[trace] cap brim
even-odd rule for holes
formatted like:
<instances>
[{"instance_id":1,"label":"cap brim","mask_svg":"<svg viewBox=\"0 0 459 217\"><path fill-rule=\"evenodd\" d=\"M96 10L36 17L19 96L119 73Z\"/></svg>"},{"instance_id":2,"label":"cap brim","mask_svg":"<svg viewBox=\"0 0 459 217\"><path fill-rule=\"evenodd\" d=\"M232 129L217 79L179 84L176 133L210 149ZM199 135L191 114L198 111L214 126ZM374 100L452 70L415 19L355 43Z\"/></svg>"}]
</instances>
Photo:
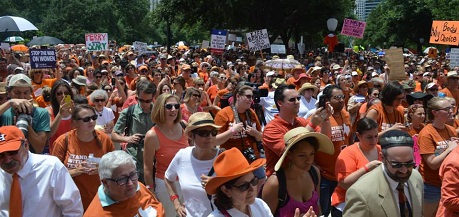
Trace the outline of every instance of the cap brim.
<instances>
[{"instance_id":1,"label":"cap brim","mask_svg":"<svg viewBox=\"0 0 459 217\"><path fill-rule=\"evenodd\" d=\"M14 151L19 150L20 147L22 142L21 140L15 140L17 141L12 141L4 142L7 144L1 144L0 147L0 153L6 152L9 151Z\"/></svg>"},{"instance_id":2,"label":"cap brim","mask_svg":"<svg viewBox=\"0 0 459 217\"><path fill-rule=\"evenodd\" d=\"M278 161L275 166L275 171L277 171L281 168L287 154L291 147L297 143L298 142L306 138L312 137L316 138L319 146L317 151L320 151L324 153L332 155L334 152L334 146L330 139L331 138L329 138L323 134L314 132L305 132L300 136L295 137L295 139L291 141L284 151L282 155Z\"/></svg>"},{"instance_id":3,"label":"cap brim","mask_svg":"<svg viewBox=\"0 0 459 217\"><path fill-rule=\"evenodd\" d=\"M242 176L257 169L261 167L265 164L266 160L262 158L259 158L251 163L249 167L242 171L238 173L231 176L226 176L222 177L217 175L216 177L211 178L208 182L205 187L205 191L210 195L216 194L219 187L225 183L229 181Z\"/></svg>"}]
</instances>

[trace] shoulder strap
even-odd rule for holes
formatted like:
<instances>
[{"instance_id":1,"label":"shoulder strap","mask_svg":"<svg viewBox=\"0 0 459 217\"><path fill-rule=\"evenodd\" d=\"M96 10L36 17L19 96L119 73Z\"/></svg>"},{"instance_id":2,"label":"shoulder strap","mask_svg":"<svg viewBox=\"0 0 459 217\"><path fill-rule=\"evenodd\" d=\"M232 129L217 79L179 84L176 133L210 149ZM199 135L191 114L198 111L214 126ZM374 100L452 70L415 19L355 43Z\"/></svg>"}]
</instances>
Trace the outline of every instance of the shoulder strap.
<instances>
[{"instance_id":1,"label":"shoulder strap","mask_svg":"<svg viewBox=\"0 0 459 217\"><path fill-rule=\"evenodd\" d=\"M180 121L180 124L183 129L187 128L186 127L186 124L182 121Z\"/></svg>"},{"instance_id":2,"label":"shoulder strap","mask_svg":"<svg viewBox=\"0 0 459 217\"><path fill-rule=\"evenodd\" d=\"M275 172L278 180L278 205L276 211L286 205L288 201L286 183L286 179L284 170L282 168Z\"/></svg>"},{"instance_id":3,"label":"shoulder strap","mask_svg":"<svg viewBox=\"0 0 459 217\"><path fill-rule=\"evenodd\" d=\"M319 182L319 178L316 170L312 165L309 171L308 171L313 181L314 185L315 189L319 183L317 182Z\"/></svg>"},{"instance_id":4,"label":"shoulder strap","mask_svg":"<svg viewBox=\"0 0 459 217\"><path fill-rule=\"evenodd\" d=\"M126 115L126 123L125 132L125 136L128 136L129 134L129 130L131 127L133 118L132 115L133 117L134 107L136 105L131 105L130 107L129 105Z\"/></svg>"},{"instance_id":5,"label":"shoulder strap","mask_svg":"<svg viewBox=\"0 0 459 217\"><path fill-rule=\"evenodd\" d=\"M65 150L64 148L64 158L65 160L65 156L68 150L69 137L68 139L69 135L68 137L69 132L68 131L65 135L65 139L64 146Z\"/></svg>"}]
</instances>

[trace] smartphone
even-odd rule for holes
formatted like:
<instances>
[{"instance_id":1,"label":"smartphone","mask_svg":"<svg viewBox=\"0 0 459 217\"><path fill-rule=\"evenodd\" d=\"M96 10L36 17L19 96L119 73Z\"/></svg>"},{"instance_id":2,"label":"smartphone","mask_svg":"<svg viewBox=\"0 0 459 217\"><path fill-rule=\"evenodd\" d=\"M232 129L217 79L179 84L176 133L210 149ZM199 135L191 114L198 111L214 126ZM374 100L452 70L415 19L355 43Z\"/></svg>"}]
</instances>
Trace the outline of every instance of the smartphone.
<instances>
[{"instance_id":1,"label":"smartphone","mask_svg":"<svg viewBox=\"0 0 459 217\"><path fill-rule=\"evenodd\" d=\"M111 78L111 84L113 88L115 85L115 79L117 78Z\"/></svg>"},{"instance_id":2,"label":"smartphone","mask_svg":"<svg viewBox=\"0 0 459 217\"><path fill-rule=\"evenodd\" d=\"M65 95L64 100L65 103L71 103L72 102L71 97L70 95Z\"/></svg>"},{"instance_id":3,"label":"smartphone","mask_svg":"<svg viewBox=\"0 0 459 217\"><path fill-rule=\"evenodd\" d=\"M324 108L325 110L326 106L325 108L326 104L326 97L324 95L320 96L320 97L318 105L318 108Z\"/></svg>"}]
</instances>

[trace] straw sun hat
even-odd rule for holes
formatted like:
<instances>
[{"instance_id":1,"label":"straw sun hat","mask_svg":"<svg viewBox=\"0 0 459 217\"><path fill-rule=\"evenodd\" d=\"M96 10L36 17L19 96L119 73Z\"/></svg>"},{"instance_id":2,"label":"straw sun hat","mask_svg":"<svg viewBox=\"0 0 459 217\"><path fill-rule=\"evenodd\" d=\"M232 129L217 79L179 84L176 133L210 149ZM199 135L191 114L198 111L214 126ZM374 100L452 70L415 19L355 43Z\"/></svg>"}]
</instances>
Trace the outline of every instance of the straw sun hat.
<instances>
[{"instance_id":1,"label":"straw sun hat","mask_svg":"<svg viewBox=\"0 0 459 217\"><path fill-rule=\"evenodd\" d=\"M212 117L210 113L206 112L198 112L193 114L189 117L189 118L187 126L185 129L185 134L195 129L207 126L209 126L213 127L217 129L219 129L222 127L215 124Z\"/></svg>"}]
</instances>

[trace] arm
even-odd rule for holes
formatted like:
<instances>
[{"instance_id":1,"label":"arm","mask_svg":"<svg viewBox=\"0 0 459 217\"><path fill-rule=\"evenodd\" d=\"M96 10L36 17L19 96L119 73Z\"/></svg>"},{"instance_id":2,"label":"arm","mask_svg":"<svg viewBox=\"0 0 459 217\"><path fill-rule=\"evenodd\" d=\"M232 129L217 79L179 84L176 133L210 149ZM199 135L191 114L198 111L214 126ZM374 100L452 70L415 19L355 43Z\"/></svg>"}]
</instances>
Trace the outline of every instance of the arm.
<instances>
[{"instance_id":1,"label":"arm","mask_svg":"<svg viewBox=\"0 0 459 217\"><path fill-rule=\"evenodd\" d=\"M353 172L346 177L342 180L338 182L338 184L341 188L346 189L350 188L360 177L367 173L367 172L364 167L362 167L357 170ZM377 159L366 164L366 166L370 171L374 169L380 165L382 163L379 161Z\"/></svg>"},{"instance_id":2,"label":"arm","mask_svg":"<svg viewBox=\"0 0 459 217\"><path fill-rule=\"evenodd\" d=\"M54 178L50 179L56 181L52 183L53 187L52 193L54 201L61 209L62 213L61 212L62 216L83 216L83 207L81 197L78 189L73 180L67 171L67 169L61 164L59 164L60 168L58 168L53 174Z\"/></svg>"},{"instance_id":3,"label":"arm","mask_svg":"<svg viewBox=\"0 0 459 217\"><path fill-rule=\"evenodd\" d=\"M450 209L455 212L459 212L459 189L457 185L457 180L459 180L459 173L458 169L456 165L449 165L444 166L444 171L440 171L444 174L441 176L442 180L441 196L443 199L443 205L446 208Z\"/></svg>"},{"instance_id":4,"label":"arm","mask_svg":"<svg viewBox=\"0 0 459 217\"><path fill-rule=\"evenodd\" d=\"M73 106L73 102L72 104L68 103L64 103L64 98L61 103L60 110L59 112L51 123L50 125L50 129L49 136L50 137L54 136L58 129L63 116L62 114L64 114L66 117L70 115L70 110Z\"/></svg>"},{"instance_id":5,"label":"arm","mask_svg":"<svg viewBox=\"0 0 459 217\"><path fill-rule=\"evenodd\" d=\"M158 149L160 145L156 134L154 130L149 130L146 135L145 137L144 144L144 150L143 154L144 160L144 176L145 184L150 186L150 188L153 192L155 188L154 184L154 178L155 174L153 173L155 165L154 166L155 154L156 150Z\"/></svg>"},{"instance_id":6,"label":"arm","mask_svg":"<svg viewBox=\"0 0 459 217\"><path fill-rule=\"evenodd\" d=\"M429 167L433 170L435 170L439 169L442 163L446 157L457 145L458 144L454 141L452 141L448 143L449 147L439 155L437 156L434 155L436 154L427 154L421 155L423 159Z\"/></svg>"},{"instance_id":7,"label":"arm","mask_svg":"<svg viewBox=\"0 0 459 217\"><path fill-rule=\"evenodd\" d=\"M276 175L271 175L266 182L262 190L262 200L266 202L266 203L269 207L272 214L274 215L276 212L278 205L278 191L279 185L278 180Z\"/></svg>"},{"instance_id":8,"label":"arm","mask_svg":"<svg viewBox=\"0 0 459 217\"><path fill-rule=\"evenodd\" d=\"M221 96L217 95L214 100L213 104L214 106L218 106L218 105L220 101L220 97Z\"/></svg>"},{"instance_id":9,"label":"arm","mask_svg":"<svg viewBox=\"0 0 459 217\"><path fill-rule=\"evenodd\" d=\"M186 216L186 212L185 207L183 203L181 203L180 198L177 198L172 201L172 202L174 205L175 209L177 213L180 217L184 217ZM165 184L168 192L170 196L175 195L177 195L176 191L177 193L176 187L173 181L170 181L170 180L166 178L165 180Z\"/></svg>"},{"instance_id":10,"label":"arm","mask_svg":"<svg viewBox=\"0 0 459 217\"><path fill-rule=\"evenodd\" d=\"M216 138L214 145L215 146L221 145L227 141L236 133L240 133L243 129L243 123L238 123L236 124L235 124L227 130L217 135Z\"/></svg>"}]
</instances>

